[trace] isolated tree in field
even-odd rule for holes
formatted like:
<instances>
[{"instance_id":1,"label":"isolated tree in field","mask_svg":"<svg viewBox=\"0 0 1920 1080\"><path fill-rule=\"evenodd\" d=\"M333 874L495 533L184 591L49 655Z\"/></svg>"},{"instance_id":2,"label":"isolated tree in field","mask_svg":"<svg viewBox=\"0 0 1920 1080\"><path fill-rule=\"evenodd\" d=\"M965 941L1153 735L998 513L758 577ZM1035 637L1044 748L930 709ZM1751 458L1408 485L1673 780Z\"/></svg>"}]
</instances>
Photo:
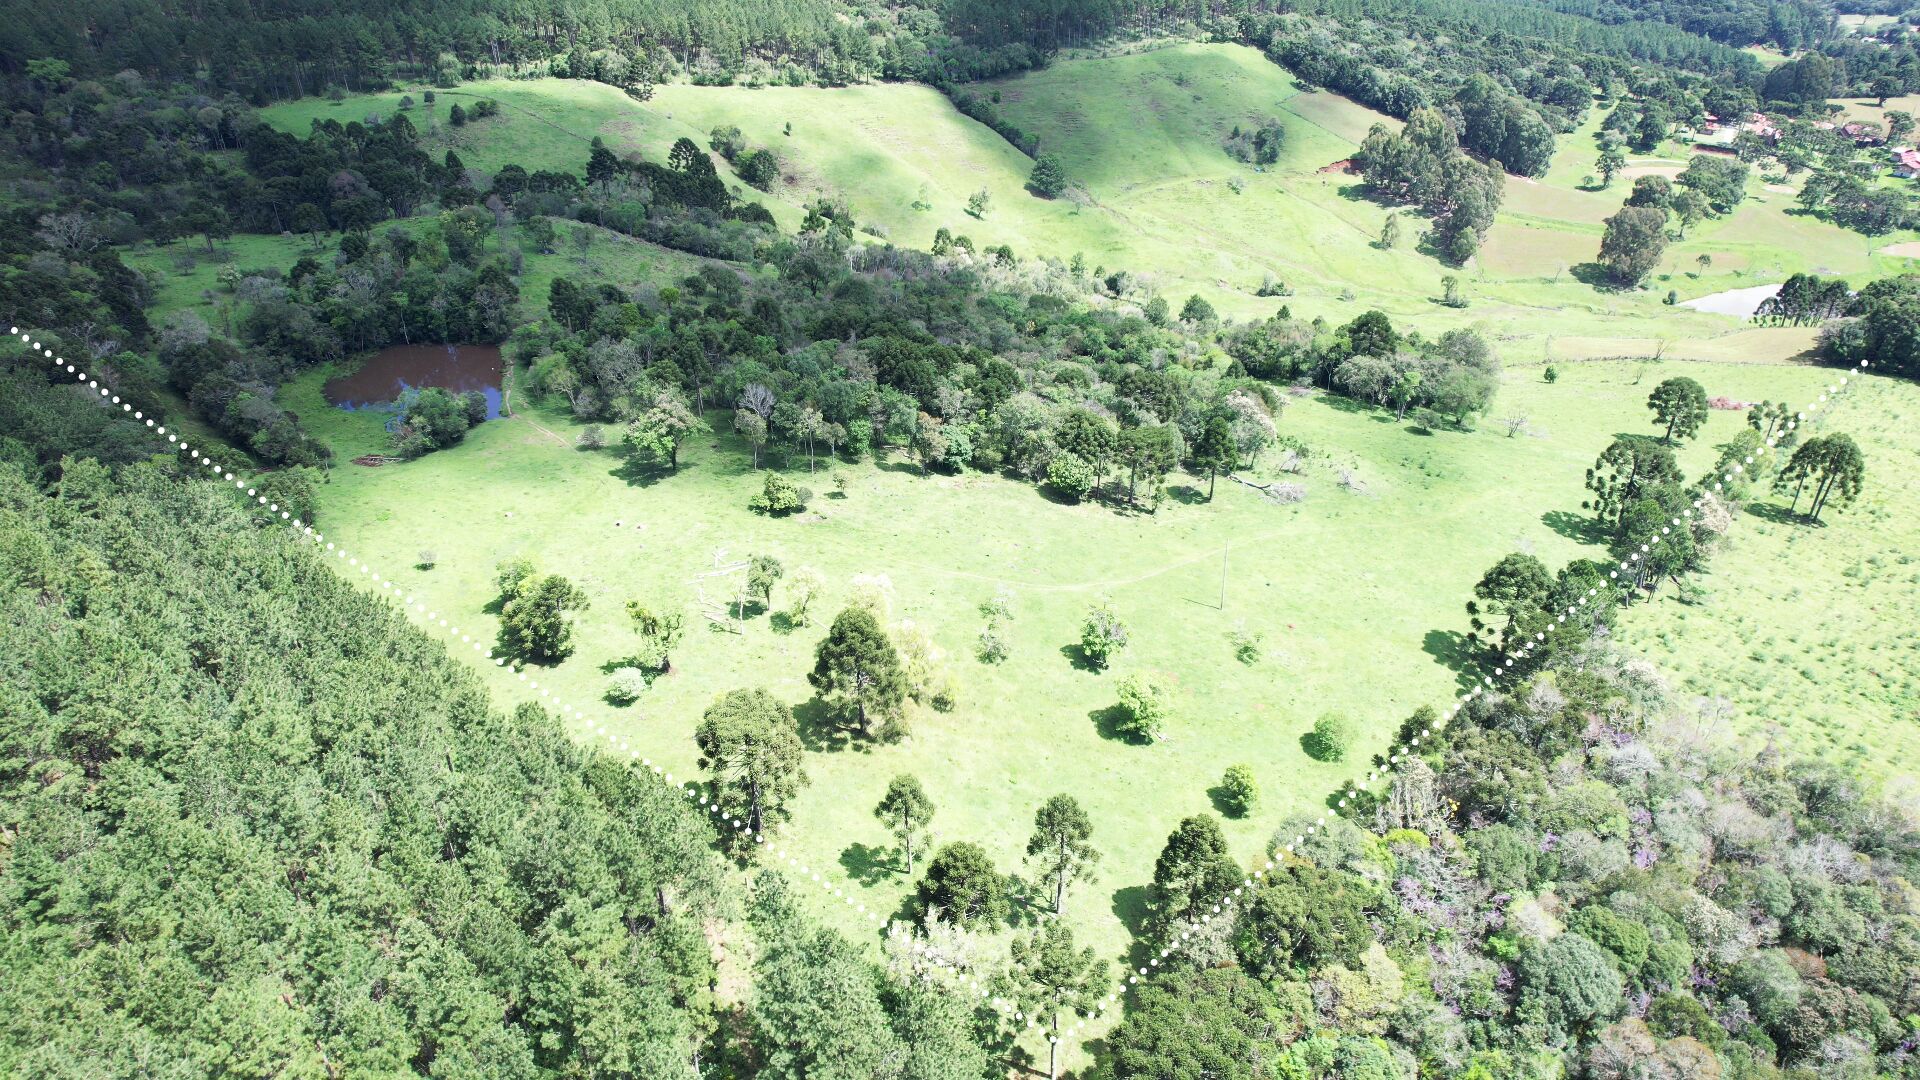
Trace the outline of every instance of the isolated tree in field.
<instances>
[{"instance_id":1,"label":"isolated tree in field","mask_svg":"<svg viewBox=\"0 0 1920 1080\"><path fill-rule=\"evenodd\" d=\"M1122 734L1143 741L1157 741L1161 736L1166 721L1170 713L1170 691L1162 681L1150 672L1135 672L1123 679L1118 688L1119 707L1116 729Z\"/></svg>"},{"instance_id":2,"label":"isolated tree in field","mask_svg":"<svg viewBox=\"0 0 1920 1080\"><path fill-rule=\"evenodd\" d=\"M1667 241L1665 231L1666 211L1651 207L1626 206L1608 218L1599 253L1599 260L1613 280L1620 285L1630 287L1639 285L1658 263Z\"/></svg>"},{"instance_id":3,"label":"isolated tree in field","mask_svg":"<svg viewBox=\"0 0 1920 1080\"><path fill-rule=\"evenodd\" d=\"M966 212L977 219L983 219L990 205L990 193L983 188L978 190L968 198Z\"/></svg>"},{"instance_id":4,"label":"isolated tree in field","mask_svg":"<svg viewBox=\"0 0 1920 1080\"><path fill-rule=\"evenodd\" d=\"M1776 490L1793 489L1792 509L1797 509L1798 500L1809 480L1814 484L1808 515L1810 520L1818 522L1821 511L1834 499L1842 506L1852 503L1863 488L1866 468L1864 456L1850 436L1837 434L1816 436L1797 447L1776 481Z\"/></svg>"},{"instance_id":5,"label":"isolated tree in field","mask_svg":"<svg viewBox=\"0 0 1920 1080\"><path fill-rule=\"evenodd\" d=\"M1523 638L1532 633L1535 621L1549 600L1555 582L1544 565L1533 555L1515 552L1505 556L1482 576L1466 606L1470 619L1469 643L1477 645L1484 643L1502 658Z\"/></svg>"},{"instance_id":6,"label":"isolated tree in field","mask_svg":"<svg viewBox=\"0 0 1920 1080\"><path fill-rule=\"evenodd\" d=\"M811 490L797 486L777 472L768 471L765 475L761 492L749 499L749 510L771 516L783 516L803 510L812 496Z\"/></svg>"},{"instance_id":7,"label":"isolated tree in field","mask_svg":"<svg viewBox=\"0 0 1920 1080\"><path fill-rule=\"evenodd\" d=\"M642 638L644 649L640 660L643 667L650 667L662 672L671 671L671 655L684 633L684 613L664 603L630 600L625 608L635 630Z\"/></svg>"},{"instance_id":8,"label":"isolated tree in field","mask_svg":"<svg viewBox=\"0 0 1920 1080\"><path fill-rule=\"evenodd\" d=\"M1786 402L1774 403L1770 401L1764 401L1751 407L1747 414L1748 425L1764 439L1773 439L1787 430L1787 422L1793 417L1793 411Z\"/></svg>"},{"instance_id":9,"label":"isolated tree in field","mask_svg":"<svg viewBox=\"0 0 1920 1080\"><path fill-rule=\"evenodd\" d=\"M1331 762L1343 760L1350 750L1353 739L1352 723L1340 713L1329 712L1322 715L1314 724L1308 740L1310 753L1319 760Z\"/></svg>"},{"instance_id":10,"label":"isolated tree in field","mask_svg":"<svg viewBox=\"0 0 1920 1080\"><path fill-rule=\"evenodd\" d=\"M874 722L894 719L905 702L908 686L896 649L869 608L855 605L837 615L828 633L816 650L816 665L807 678L831 710L852 721L862 734L872 736Z\"/></svg>"},{"instance_id":11,"label":"isolated tree in field","mask_svg":"<svg viewBox=\"0 0 1920 1080\"><path fill-rule=\"evenodd\" d=\"M1230 472L1237 466L1239 449L1232 432L1232 423L1225 415L1214 415L1208 419L1199 439L1193 445L1192 457L1195 467L1206 471L1209 481L1207 497L1209 502L1213 500L1217 475L1222 471Z\"/></svg>"},{"instance_id":12,"label":"isolated tree in field","mask_svg":"<svg viewBox=\"0 0 1920 1080\"><path fill-rule=\"evenodd\" d=\"M1690 377L1676 377L1665 380L1657 386L1648 399L1648 407L1654 414L1656 424L1666 425L1665 441L1672 443L1676 438L1685 439L1693 437L1708 418L1709 408L1707 396L1702 385Z\"/></svg>"},{"instance_id":13,"label":"isolated tree in field","mask_svg":"<svg viewBox=\"0 0 1920 1080\"><path fill-rule=\"evenodd\" d=\"M1384 221L1378 242L1381 249L1386 250L1391 250L1397 247L1400 241L1402 233L1399 214L1395 212L1389 214Z\"/></svg>"},{"instance_id":14,"label":"isolated tree in field","mask_svg":"<svg viewBox=\"0 0 1920 1080\"><path fill-rule=\"evenodd\" d=\"M1103 602L1090 609L1081 627L1080 644L1082 653L1087 662L1096 669L1105 669L1112 656L1127 645L1129 636L1127 628L1109 603Z\"/></svg>"},{"instance_id":15,"label":"isolated tree in field","mask_svg":"<svg viewBox=\"0 0 1920 1080\"><path fill-rule=\"evenodd\" d=\"M922 910L964 927L993 929L1006 920L1009 912L1006 880L995 868L983 849L970 841L946 844L935 854L918 889L917 896Z\"/></svg>"},{"instance_id":16,"label":"isolated tree in field","mask_svg":"<svg viewBox=\"0 0 1920 1080\"><path fill-rule=\"evenodd\" d=\"M556 662L571 654L571 623L568 612L586 609L589 600L584 592L559 575L539 575L530 560L520 558L501 564L496 578L501 590L501 641L507 652L538 662Z\"/></svg>"},{"instance_id":17,"label":"isolated tree in field","mask_svg":"<svg viewBox=\"0 0 1920 1080\"><path fill-rule=\"evenodd\" d=\"M1066 190L1067 180L1064 169L1058 157L1052 154L1041 154L1037 159L1028 179L1026 187L1037 195L1049 199L1056 198Z\"/></svg>"},{"instance_id":18,"label":"isolated tree in field","mask_svg":"<svg viewBox=\"0 0 1920 1080\"><path fill-rule=\"evenodd\" d=\"M1626 165L1626 158L1618 145L1610 143L1602 149L1595 166L1602 179L1602 187L1610 187L1614 178Z\"/></svg>"},{"instance_id":19,"label":"isolated tree in field","mask_svg":"<svg viewBox=\"0 0 1920 1080\"><path fill-rule=\"evenodd\" d=\"M771 609L771 592L784 574L784 567L777 558L769 555L755 555L750 560L747 575L747 590L749 597L755 599L763 609Z\"/></svg>"},{"instance_id":20,"label":"isolated tree in field","mask_svg":"<svg viewBox=\"0 0 1920 1080\"><path fill-rule=\"evenodd\" d=\"M915 776L903 774L892 779L883 798L873 812L886 826L900 848L906 875L914 874L914 855L917 846L925 842L930 822L936 808Z\"/></svg>"},{"instance_id":21,"label":"isolated tree in field","mask_svg":"<svg viewBox=\"0 0 1920 1080\"><path fill-rule=\"evenodd\" d=\"M1092 947L1077 948L1070 927L1058 920L1050 920L1028 937L1015 937L1010 946L1011 967L1009 973L1022 1012L1049 1018L1050 1035L1062 1032L1064 1015L1070 1012L1084 1013L1093 1010L1107 982L1107 966ZM1059 1077L1060 1038L1050 1038L1048 1077L1053 1080Z\"/></svg>"},{"instance_id":22,"label":"isolated tree in field","mask_svg":"<svg viewBox=\"0 0 1920 1080\"><path fill-rule=\"evenodd\" d=\"M803 566L798 568L788 578L786 591L788 607L786 613L789 622L795 626L806 626L810 620L809 612L814 602L825 588L826 582L821 572L811 567Z\"/></svg>"},{"instance_id":23,"label":"isolated tree in field","mask_svg":"<svg viewBox=\"0 0 1920 1080\"><path fill-rule=\"evenodd\" d=\"M662 389L654 397L648 408L627 425L622 440L635 452L677 471L678 452L688 439L712 431L707 422L695 413L677 390Z\"/></svg>"},{"instance_id":24,"label":"isolated tree in field","mask_svg":"<svg viewBox=\"0 0 1920 1080\"><path fill-rule=\"evenodd\" d=\"M1665 485L1682 485L1684 480L1671 448L1652 436L1627 435L1616 438L1586 473L1586 486L1594 495L1582 503L1582 509L1591 509L1610 531L1617 533L1627 509L1650 492Z\"/></svg>"},{"instance_id":25,"label":"isolated tree in field","mask_svg":"<svg viewBox=\"0 0 1920 1080\"><path fill-rule=\"evenodd\" d=\"M1244 817L1253 811L1258 799L1257 779L1252 767L1244 764L1236 764L1228 768L1224 774L1221 783L1222 801L1225 812L1234 817Z\"/></svg>"},{"instance_id":26,"label":"isolated tree in field","mask_svg":"<svg viewBox=\"0 0 1920 1080\"><path fill-rule=\"evenodd\" d=\"M694 736L702 755L700 766L711 774L710 793L724 815L746 821L748 831L722 830L723 842L737 850L751 845L753 835L762 832L768 823L788 820L788 803L806 781L797 726L790 709L762 688L731 690L708 707Z\"/></svg>"},{"instance_id":27,"label":"isolated tree in field","mask_svg":"<svg viewBox=\"0 0 1920 1080\"><path fill-rule=\"evenodd\" d=\"M1226 841L1216 818L1205 814L1185 818L1169 837L1157 860L1146 903L1155 935L1165 935L1181 923L1192 922L1240 884L1243 876L1240 866L1229 856Z\"/></svg>"},{"instance_id":28,"label":"isolated tree in field","mask_svg":"<svg viewBox=\"0 0 1920 1080\"><path fill-rule=\"evenodd\" d=\"M1053 910L1056 915L1063 913L1065 894L1070 883L1087 879L1100 856L1089 842L1093 828L1091 820L1073 797L1062 794L1050 798L1036 813L1035 828L1027 844L1026 853L1053 887Z\"/></svg>"}]
</instances>

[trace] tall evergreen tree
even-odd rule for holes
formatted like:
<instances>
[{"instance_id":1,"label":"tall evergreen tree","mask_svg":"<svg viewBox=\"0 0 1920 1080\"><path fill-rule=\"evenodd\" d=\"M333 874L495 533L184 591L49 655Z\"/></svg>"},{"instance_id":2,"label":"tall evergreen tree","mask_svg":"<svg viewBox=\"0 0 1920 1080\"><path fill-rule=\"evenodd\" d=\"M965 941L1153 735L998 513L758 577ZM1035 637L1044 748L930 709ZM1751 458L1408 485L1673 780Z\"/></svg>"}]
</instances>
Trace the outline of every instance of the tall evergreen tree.
<instances>
[{"instance_id":1,"label":"tall evergreen tree","mask_svg":"<svg viewBox=\"0 0 1920 1080\"><path fill-rule=\"evenodd\" d=\"M935 811L935 806L916 777L904 774L893 778L882 800L875 808L875 816L885 823L901 849L905 873L910 877L914 872L914 853L917 843L924 842L927 828Z\"/></svg>"},{"instance_id":2,"label":"tall evergreen tree","mask_svg":"<svg viewBox=\"0 0 1920 1080\"><path fill-rule=\"evenodd\" d=\"M1027 856L1038 864L1045 878L1053 884L1053 909L1056 915L1063 913L1066 891L1070 883L1090 876L1092 866L1099 860L1099 852L1089 843L1093 827L1091 819L1071 796L1062 794L1050 798L1036 813L1035 828L1027 844Z\"/></svg>"},{"instance_id":3,"label":"tall evergreen tree","mask_svg":"<svg viewBox=\"0 0 1920 1080\"><path fill-rule=\"evenodd\" d=\"M897 716L905 701L909 687L896 649L869 608L855 605L840 612L816 651L816 664L807 679L831 709L852 721L863 735L873 736L875 722L885 723Z\"/></svg>"},{"instance_id":4,"label":"tall evergreen tree","mask_svg":"<svg viewBox=\"0 0 1920 1080\"><path fill-rule=\"evenodd\" d=\"M731 690L707 708L695 736L702 755L700 766L711 773L711 797L725 815L746 821L747 833L723 830L723 840L735 848L752 846L752 836L761 833L769 823L787 820L789 813L787 804L807 781L802 764L802 749L792 711L762 688Z\"/></svg>"}]
</instances>

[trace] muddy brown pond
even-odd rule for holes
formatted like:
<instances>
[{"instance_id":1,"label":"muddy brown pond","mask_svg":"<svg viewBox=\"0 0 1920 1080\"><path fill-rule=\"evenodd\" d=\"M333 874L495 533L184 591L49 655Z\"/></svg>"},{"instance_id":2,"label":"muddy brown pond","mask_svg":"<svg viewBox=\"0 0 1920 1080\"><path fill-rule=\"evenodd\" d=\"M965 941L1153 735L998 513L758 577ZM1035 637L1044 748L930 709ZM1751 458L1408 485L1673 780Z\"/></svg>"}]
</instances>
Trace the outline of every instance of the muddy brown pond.
<instances>
[{"instance_id":1,"label":"muddy brown pond","mask_svg":"<svg viewBox=\"0 0 1920 1080\"><path fill-rule=\"evenodd\" d=\"M408 388L439 387L455 393L479 391L486 397L488 419L499 418L502 401L502 357L499 347L490 345L397 345L375 352L354 372L328 380L322 390L327 401L338 407L351 410L386 407Z\"/></svg>"}]
</instances>

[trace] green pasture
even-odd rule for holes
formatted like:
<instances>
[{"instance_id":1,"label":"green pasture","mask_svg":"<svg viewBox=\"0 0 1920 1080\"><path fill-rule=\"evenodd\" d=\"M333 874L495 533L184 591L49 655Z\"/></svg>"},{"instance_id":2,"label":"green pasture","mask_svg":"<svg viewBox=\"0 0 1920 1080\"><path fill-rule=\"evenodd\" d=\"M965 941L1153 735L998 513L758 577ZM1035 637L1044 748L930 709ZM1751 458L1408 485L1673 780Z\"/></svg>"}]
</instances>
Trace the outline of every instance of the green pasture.
<instances>
[{"instance_id":1,"label":"green pasture","mask_svg":"<svg viewBox=\"0 0 1920 1080\"><path fill-rule=\"evenodd\" d=\"M493 566L520 554L583 585L594 605L579 618L576 655L539 676L542 685L683 776L694 773L693 727L713 696L739 686L765 685L807 718L810 778L789 834L814 863L848 874L865 902L890 910L909 893L870 810L894 774L918 774L938 804L937 838L981 840L1003 868L1017 868L1034 807L1057 791L1075 794L1095 817L1105 861L1069 915L1106 952L1121 950L1160 844L1180 817L1212 808L1209 791L1229 764L1250 763L1261 777L1262 808L1228 828L1238 853L1251 861L1284 815L1315 809L1420 704L1443 705L1457 684L1464 602L1480 573L1507 550L1530 550L1552 565L1593 550L1579 510L1582 471L1615 432L1650 430L1643 397L1660 378L1684 372L1730 398L1809 400L1834 373L1795 365L1563 363L1556 385L1517 371L1504 387L1494 415L1526 417L1523 435L1489 421L1478 431L1420 435L1387 414L1316 395L1294 400L1281 426L1316 449L1304 503L1283 507L1227 480L1209 504L1189 477L1157 515L1057 504L1029 485L984 475L926 476L900 461L785 471L819 493L804 516L768 521L745 509L760 480L730 435L691 446L678 474L633 473L615 451L578 451L572 419L521 404L521 417L482 425L458 448L383 468L341 465L322 489L322 528L479 639L492 641ZM1696 605L1663 598L1629 616L1629 640L1680 675L1684 692L1730 698L1738 728L1816 723L1823 744L1881 768L1915 758L1911 648L1895 631L1920 588L1920 574L1897 551L1914 551L1916 441L1898 431L1917 406L1911 386L1872 379L1836 415L1874 462L1870 497L1821 529L1749 514ZM890 582L893 618L928 630L960 692L953 712L917 711L910 738L893 745L848 744L821 726L804 678L815 644L861 574ZM758 553L821 570L830 584L814 626L796 627L763 612L728 630L706 619L732 591L733 566ZM686 607L694 627L665 676L632 708L603 702L604 673L634 650L624 602L663 595ZM1179 689L1166 743L1141 747L1113 738L1101 722L1122 674L1161 671ZM317 394L322 371L289 388L286 401L346 457L384 448L378 415L329 410ZM1082 671L1068 652L1087 607L1111 599L1136 637L1111 672ZM1307 757L1299 738L1327 710L1350 714L1364 733L1354 759L1334 766ZM1004 589L1013 598L1012 659L992 666L974 659L979 604ZM1744 418L1719 411L1681 457L1697 473ZM1235 660L1228 635L1239 628L1261 635L1266 657L1252 666ZM509 701L524 692L509 674L487 669ZM1368 492L1343 490L1339 470L1351 469ZM850 478L845 499L829 494L834 471ZM416 568L422 549L434 551L435 569Z\"/></svg>"},{"instance_id":2,"label":"green pasture","mask_svg":"<svg viewBox=\"0 0 1920 1080\"><path fill-rule=\"evenodd\" d=\"M1683 300L1813 272L1858 280L1911 267L1911 261L1878 252L1917 234L1868 239L1800 214L1790 192L1772 191L1755 175L1748 202L1726 218L1699 224L1672 245L1645 289L1623 293L1594 287L1591 269L1605 218L1617 211L1636 173L1677 171L1692 152L1678 141L1630 158L1628 172L1607 189L1591 186L1599 111L1568 135L1545 177L1511 178L1499 220L1473 264L1454 271L1418 249L1421 219L1407 214L1398 250L1374 245L1389 209L1366 199L1355 176L1326 168L1350 155L1373 122L1393 122L1338 95L1303 91L1285 71L1243 46L1179 44L1075 59L973 88L1064 163L1080 190L1051 201L1024 190L1032 160L926 86L879 84L836 89L661 86L646 104L602 84L566 80L482 81L439 93L431 111L417 86L410 115L436 149L451 145L471 167L582 168L589 140L598 135L617 151L659 160L680 136L705 145L712 127L739 126L750 144L774 149L782 171L770 194L740 187L790 228L815 197L843 198L872 238L924 249L939 227L1030 256L1085 257L1089 269L1125 270L1176 304L1196 291L1229 317L1261 317L1285 303L1297 314L1344 321L1373 306L1431 328L1478 324L1522 355L1549 355L1551 338L1576 337L1601 342L1594 355L1629 355L1636 343L1719 339L1741 327L1733 318L1664 305L1669 289ZM357 119L396 112L400 92L273 105L265 115L288 130L304 130L314 117ZM1222 146L1234 126L1251 126L1276 117L1288 131L1283 159L1264 171L1231 159ZM499 100L501 115L453 129L443 115L453 102L476 97ZM1437 304L1445 275L1457 275L1472 306L1461 312ZM1285 299L1253 295L1269 274L1295 290ZM967 197L983 189L990 197L982 216L968 215Z\"/></svg>"}]
</instances>

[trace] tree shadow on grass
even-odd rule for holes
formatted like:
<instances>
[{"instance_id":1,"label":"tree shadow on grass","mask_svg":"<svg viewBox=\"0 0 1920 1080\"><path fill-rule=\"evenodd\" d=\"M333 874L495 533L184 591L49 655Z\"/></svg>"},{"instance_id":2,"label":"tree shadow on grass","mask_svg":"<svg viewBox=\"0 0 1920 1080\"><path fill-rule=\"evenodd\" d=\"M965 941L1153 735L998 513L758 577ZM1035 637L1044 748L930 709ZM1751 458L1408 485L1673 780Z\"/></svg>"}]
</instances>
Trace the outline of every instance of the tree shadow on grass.
<instances>
[{"instance_id":1,"label":"tree shadow on grass","mask_svg":"<svg viewBox=\"0 0 1920 1080\"><path fill-rule=\"evenodd\" d=\"M1464 691L1476 684L1474 656L1474 651L1464 634L1450 630L1430 630L1423 637L1422 649L1456 674L1456 686Z\"/></svg>"},{"instance_id":2,"label":"tree shadow on grass","mask_svg":"<svg viewBox=\"0 0 1920 1080\"><path fill-rule=\"evenodd\" d=\"M1631 291L1631 287L1622 287L1611 276L1604 265L1596 261L1588 261L1571 266L1568 272L1577 281L1603 292L1612 293L1622 293Z\"/></svg>"},{"instance_id":3,"label":"tree shadow on grass","mask_svg":"<svg viewBox=\"0 0 1920 1080\"><path fill-rule=\"evenodd\" d=\"M1170 485L1166 490L1168 495L1174 500L1184 505L1198 505L1208 501L1204 492L1196 487L1184 484Z\"/></svg>"},{"instance_id":4,"label":"tree shadow on grass","mask_svg":"<svg viewBox=\"0 0 1920 1080\"><path fill-rule=\"evenodd\" d=\"M1088 715L1095 724L1097 732L1104 739L1130 744L1144 745L1145 741L1121 731L1121 726L1128 719L1128 711L1118 703L1090 711Z\"/></svg>"},{"instance_id":5,"label":"tree shadow on grass","mask_svg":"<svg viewBox=\"0 0 1920 1080\"><path fill-rule=\"evenodd\" d=\"M1827 523L1823 521L1816 521L1799 512L1794 511L1785 506L1768 502L1754 502L1747 505L1745 512L1762 520L1772 523L1814 528L1825 528Z\"/></svg>"},{"instance_id":6,"label":"tree shadow on grass","mask_svg":"<svg viewBox=\"0 0 1920 1080\"><path fill-rule=\"evenodd\" d=\"M856 739L855 733L840 723L839 719L820 697L816 696L794 707L793 711L802 745L808 750L821 751L835 751L851 749L865 751L869 748L865 741Z\"/></svg>"},{"instance_id":7,"label":"tree shadow on grass","mask_svg":"<svg viewBox=\"0 0 1920 1080\"><path fill-rule=\"evenodd\" d=\"M1551 510L1541 516L1542 523L1559 535L1586 544L1604 544L1608 539L1605 527L1591 517L1563 510Z\"/></svg>"},{"instance_id":8,"label":"tree shadow on grass","mask_svg":"<svg viewBox=\"0 0 1920 1080\"><path fill-rule=\"evenodd\" d=\"M774 612L769 618L770 628L778 634L788 634L799 628L800 624L796 623L787 612Z\"/></svg>"},{"instance_id":9,"label":"tree shadow on grass","mask_svg":"<svg viewBox=\"0 0 1920 1080\"><path fill-rule=\"evenodd\" d=\"M623 457L618 465L609 471L609 475L632 487L650 487L675 474L676 470L650 463L632 454Z\"/></svg>"},{"instance_id":10,"label":"tree shadow on grass","mask_svg":"<svg viewBox=\"0 0 1920 1080\"><path fill-rule=\"evenodd\" d=\"M1227 788L1222 784L1214 784L1205 791L1214 811L1224 818L1231 820L1238 820L1242 815L1236 812L1238 808L1233 802Z\"/></svg>"},{"instance_id":11,"label":"tree shadow on grass","mask_svg":"<svg viewBox=\"0 0 1920 1080\"><path fill-rule=\"evenodd\" d=\"M904 864L892 858L894 853L888 849L856 842L847 846L840 855L838 861L848 877L858 884L870 887L890 878L904 873Z\"/></svg>"},{"instance_id":12,"label":"tree shadow on grass","mask_svg":"<svg viewBox=\"0 0 1920 1080\"><path fill-rule=\"evenodd\" d=\"M1337 411L1360 414L1372 413L1376 411L1374 406L1342 394L1328 393L1320 395L1320 401Z\"/></svg>"},{"instance_id":13,"label":"tree shadow on grass","mask_svg":"<svg viewBox=\"0 0 1920 1080\"><path fill-rule=\"evenodd\" d=\"M1081 645L1074 643L1063 646L1060 650L1061 655L1067 659L1072 668L1076 670L1097 674L1102 670L1099 666L1095 665L1085 652Z\"/></svg>"},{"instance_id":14,"label":"tree shadow on grass","mask_svg":"<svg viewBox=\"0 0 1920 1080\"><path fill-rule=\"evenodd\" d=\"M1144 931L1148 913L1147 903L1148 887L1141 885L1117 889L1111 895L1110 911L1127 929L1135 937L1139 937Z\"/></svg>"}]
</instances>

